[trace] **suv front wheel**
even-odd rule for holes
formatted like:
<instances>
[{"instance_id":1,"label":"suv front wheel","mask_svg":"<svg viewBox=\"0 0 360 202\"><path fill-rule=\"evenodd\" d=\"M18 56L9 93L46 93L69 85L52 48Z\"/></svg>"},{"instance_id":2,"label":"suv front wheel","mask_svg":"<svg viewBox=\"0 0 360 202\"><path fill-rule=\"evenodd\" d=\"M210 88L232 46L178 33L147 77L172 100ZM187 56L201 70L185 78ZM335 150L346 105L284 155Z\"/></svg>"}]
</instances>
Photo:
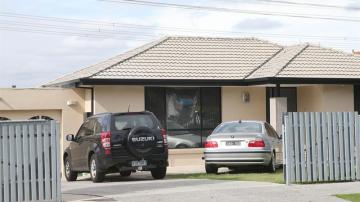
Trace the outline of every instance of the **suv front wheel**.
<instances>
[{"instance_id":1,"label":"suv front wheel","mask_svg":"<svg viewBox=\"0 0 360 202\"><path fill-rule=\"evenodd\" d=\"M89 165L90 167L90 172L91 180L94 182L100 182L104 181L105 175L105 173L104 173L99 170L97 161L95 155L93 154L90 159Z\"/></svg>"},{"instance_id":2,"label":"suv front wheel","mask_svg":"<svg viewBox=\"0 0 360 202\"><path fill-rule=\"evenodd\" d=\"M151 174L154 179L163 179L166 175L167 168L165 167L158 167L156 168L151 170Z\"/></svg>"},{"instance_id":3,"label":"suv front wheel","mask_svg":"<svg viewBox=\"0 0 360 202\"><path fill-rule=\"evenodd\" d=\"M76 181L78 173L74 171L72 171L70 160L70 158L71 157L67 156L64 161L65 177L67 181Z\"/></svg>"}]
</instances>

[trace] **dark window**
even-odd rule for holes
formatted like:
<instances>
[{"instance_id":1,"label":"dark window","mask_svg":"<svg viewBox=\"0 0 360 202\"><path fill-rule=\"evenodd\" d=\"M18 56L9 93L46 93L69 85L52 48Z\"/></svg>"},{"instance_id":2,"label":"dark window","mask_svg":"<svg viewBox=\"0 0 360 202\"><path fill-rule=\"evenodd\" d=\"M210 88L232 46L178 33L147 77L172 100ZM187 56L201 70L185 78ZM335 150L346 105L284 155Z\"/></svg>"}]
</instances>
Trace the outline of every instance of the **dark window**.
<instances>
[{"instance_id":1,"label":"dark window","mask_svg":"<svg viewBox=\"0 0 360 202\"><path fill-rule=\"evenodd\" d=\"M280 90L280 97L286 97L287 99L287 111L290 112L297 112L297 88L295 87L281 87ZM270 98L275 97L276 95L276 88L272 87L268 87L267 89L266 87L266 114L267 122L271 121L270 120Z\"/></svg>"},{"instance_id":2,"label":"dark window","mask_svg":"<svg viewBox=\"0 0 360 202\"><path fill-rule=\"evenodd\" d=\"M206 138L221 121L221 89L216 87L208 87L204 88L196 87L177 87L173 88L153 87L145 87L145 106L146 110L153 112L161 122L163 126L167 129L168 135L169 148L179 148L200 147Z\"/></svg>"},{"instance_id":3,"label":"dark window","mask_svg":"<svg viewBox=\"0 0 360 202\"><path fill-rule=\"evenodd\" d=\"M168 130L177 129L200 129L201 125L200 124L200 117L201 113L200 104L200 88L167 88L166 91L166 124Z\"/></svg>"},{"instance_id":4,"label":"dark window","mask_svg":"<svg viewBox=\"0 0 360 202\"><path fill-rule=\"evenodd\" d=\"M36 120L40 119L47 120L54 120L54 119L48 116L34 116L28 119L31 120Z\"/></svg>"},{"instance_id":5,"label":"dark window","mask_svg":"<svg viewBox=\"0 0 360 202\"><path fill-rule=\"evenodd\" d=\"M2 121L11 120L5 117L0 117L0 121Z\"/></svg>"},{"instance_id":6,"label":"dark window","mask_svg":"<svg viewBox=\"0 0 360 202\"><path fill-rule=\"evenodd\" d=\"M354 111L360 112L360 85L354 85Z\"/></svg>"},{"instance_id":7,"label":"dark window","mask_svg":"<svg viewBox=\"0 0 360 202\"><path fill-rule=\"evenodd\" d=\"M201 114L202 120L201 119L202 124L202 128L206 130L213 129L220 123L221 123L221 109L220 105L221 99L221 92L220 88L201 88L201 104L202 110L201 108L202 116Z\"/></svg>"},{"instance_id":8,"label":"dark window","mask_svg":"<svg viewBox=\"0 0 360 202\"><path fill-rule=\"evenodd\" d=\"M165 127L166 127L166 120L165 115L166 117L165 92L165 88L159 87L146 87L145 90L145 109L148 111L152 112L159 120L161 124Z\"/></svg>"}]
</instances>

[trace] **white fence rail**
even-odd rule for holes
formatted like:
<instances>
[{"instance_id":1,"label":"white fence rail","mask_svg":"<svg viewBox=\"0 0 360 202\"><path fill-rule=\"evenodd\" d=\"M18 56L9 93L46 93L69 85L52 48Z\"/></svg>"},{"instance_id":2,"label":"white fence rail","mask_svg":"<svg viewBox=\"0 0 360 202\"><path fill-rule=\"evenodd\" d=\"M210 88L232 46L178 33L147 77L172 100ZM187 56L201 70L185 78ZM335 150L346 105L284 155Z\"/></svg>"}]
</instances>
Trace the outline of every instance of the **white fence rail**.
<instances>
[{"instance_id":1,"label":"white fence rail","mask_svg":"<svg viewBox=\"0 0 360 202\"><path fill-rule=\"evenodd\" d=\"M285 169L285 179L287 184L293 183L304 182L339 181L347 181L360 180L360 119L357 112L295 112L284 115L284 129L283 133L284 141Z\"/></svg>"},{"instance_id":2,"label":"white fence rail","mask_svg":"<svg viewBox=\"0 0 360 202\"><path fill-rule=\"evenodd\" d=\"M60 163L59 159L60 155L59 145L60 141L59 134L59 124L55 121L49 121L36 120L32 121L0 121L0 135L1 139L0 146L0 158L1 162L0 169L0 201L8 202L19 201L60 201Z\"/></svg>"}]
</instances>

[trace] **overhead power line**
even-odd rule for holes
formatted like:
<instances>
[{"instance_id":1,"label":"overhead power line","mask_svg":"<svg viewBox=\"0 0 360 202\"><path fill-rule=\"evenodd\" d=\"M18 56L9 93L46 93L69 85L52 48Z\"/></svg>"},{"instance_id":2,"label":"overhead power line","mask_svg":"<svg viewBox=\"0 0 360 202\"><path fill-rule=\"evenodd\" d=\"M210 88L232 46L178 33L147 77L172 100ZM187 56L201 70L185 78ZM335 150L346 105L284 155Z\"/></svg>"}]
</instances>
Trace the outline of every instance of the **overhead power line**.
<instances>
[{"instance_id":1,"label":"overhead power line","mask_svg":"<svg viewBox=\"0 0 360 202\"><path fill-rule=\"evenodd\" d=\"M278 4L282 5L299 6L313 7L320 8L324 8L339 9L358 10L360 10L360 7L354 6L344 6L338 5L324 4L312 3L295 1L277 0L252 0L250 1L245 2L248 3L253 3L258 2L265 3ZM219 1L225 1L230 2L228 1L237 2L241 2L241 0L216 0Z\"/></svg>"},{"instance_id":2,"label":"overhead power line","mask_svg":"<svg viewBox=\"0 0 360 202\"><path fill-rule=\"evenodd\" d=\"M311 15L295 13L278 12L262 11L250 10L230 8L220 7L200 6L196 5L180 4L172 3L160 2L141 0L98 0L98 1L114 3L130 4L150 6L157 7L165 7L185 9L211 11L236 13L262 15L271 16L289 17L294 18L313 19L339 21L356 22L360 22L360 18L355 18L343 16L339 16L317 15Z\"/></svg>"},{"instance_id":3,"label":"overhead power line","mask_svg":"<svg viewBox=\"0 0 360 202\"><path fill-rule=\"evenodd\" d=\"M124 23L105 21L88 20L53 17L21 14L4 12L0 12L0 17L5 17L6 19L13 18L17 19L26 20L23 24L39 26L41 25L46 27L63 26L54 24L54 23L69 24L80 26L81 25L86 25L97 26L97 28L90 31L103 32L110 32L104 28L106 27L117 28L125 29L124 28L140 30L167 31L172 31L184 33L192 33L196 32L203 33L234 35L251 35L262 36L275 37L298 38L320 39L325 40L338 40L340 41L349 40L353 41L360 40L360 37L348 36L340 36L318 35L308 35L294 34L272 33L249 32L237 31L229 31L209 29L200 29L185 27L169 27L149 25L145 25L129 23ZM11 20L2 20L3 23L14 24L21 24L22 22ZM117 31L111 30L112 33L117 33ZM137 34L142 34L145 32L137 32ZM76 29L76 27L70 27L70 29ZM52 23L47 25L45 22Z\"/></svg>"}]
</instances>

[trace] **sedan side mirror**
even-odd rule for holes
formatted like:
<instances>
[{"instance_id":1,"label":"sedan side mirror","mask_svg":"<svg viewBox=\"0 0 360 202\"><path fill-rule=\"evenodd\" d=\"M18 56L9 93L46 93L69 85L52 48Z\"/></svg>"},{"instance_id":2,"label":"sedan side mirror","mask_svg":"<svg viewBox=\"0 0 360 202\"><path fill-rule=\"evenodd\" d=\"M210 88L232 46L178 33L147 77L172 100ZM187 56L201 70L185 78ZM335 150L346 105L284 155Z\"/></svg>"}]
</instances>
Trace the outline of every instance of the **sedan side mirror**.
<instances>
[{"instance_id":1,"label":"sedan side mirror","mask_svg":"<svg viewBox=\"0 0 360 202\"><path fill-rule=\"evenodd\" d=\"M66 140L69 141L75 141L75 138L73 134L69 134L67 135L66 136Z\"/></svg>"}]
</instances>

